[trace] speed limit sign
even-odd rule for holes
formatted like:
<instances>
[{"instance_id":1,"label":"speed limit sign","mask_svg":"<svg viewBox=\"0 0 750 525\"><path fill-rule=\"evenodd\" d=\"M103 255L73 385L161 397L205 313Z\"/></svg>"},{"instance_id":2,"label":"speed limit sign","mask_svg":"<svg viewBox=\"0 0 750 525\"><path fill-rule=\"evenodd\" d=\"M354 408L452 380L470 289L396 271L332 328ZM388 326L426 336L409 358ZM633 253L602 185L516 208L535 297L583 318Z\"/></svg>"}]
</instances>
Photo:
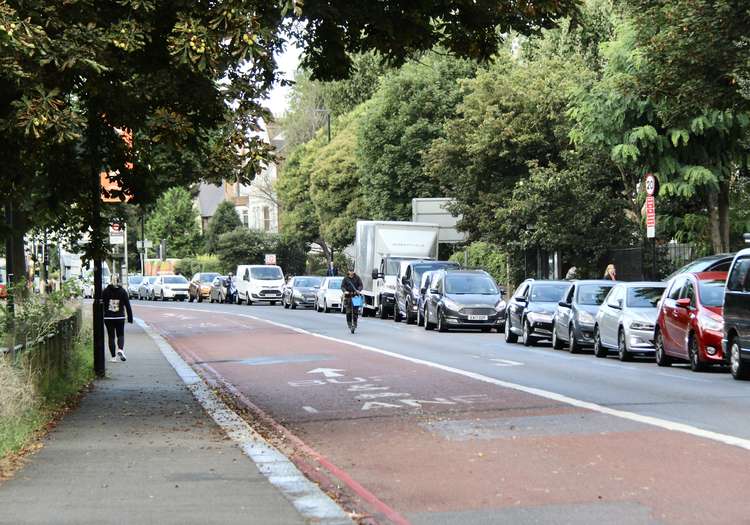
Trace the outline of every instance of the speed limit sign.
<instances>
[{"instance_id":1,"label":"speed limit sign","mask_svg":"<svg viewBox=\"0 0 750 525\"><path fill-rule=\"evenodd\" d=\"M653 174L648 174L645 179L646 192L648 196L654 196L656 191L656 187L657 183L656 178Z\"/></svg>"}]
</instances>

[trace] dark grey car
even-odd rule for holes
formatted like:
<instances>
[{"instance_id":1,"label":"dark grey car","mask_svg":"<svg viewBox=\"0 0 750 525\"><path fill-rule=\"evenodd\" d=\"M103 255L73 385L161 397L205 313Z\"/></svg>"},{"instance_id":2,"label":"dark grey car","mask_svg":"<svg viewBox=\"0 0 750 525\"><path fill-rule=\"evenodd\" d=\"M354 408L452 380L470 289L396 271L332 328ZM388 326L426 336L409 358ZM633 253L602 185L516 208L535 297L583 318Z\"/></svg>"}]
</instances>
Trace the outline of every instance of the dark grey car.
<instances>
[{"instance_id":1,"label":"dark grey car","mask_svg":"<svg viewBox=\"0 0 750 525\"><path fill-rule=\"evenodd\" d=\"M593 346L593 335L596 315L601 305L615 282L602 280L583 280L574 281L564 297L559 303L553 320L552 335L552 344L555 349L567 348L569 352L576 353L583 347Z\"/></svg>"},{"instance_id":2,"label":"dark grey car","mask_svg":"<svg viewBox=\"0 0 750 525\"><path fill-rule=\"evenodd\" d=\"M732 374L735 379L750 379L750 249L744 249L738 253L731 267L727 280L723 306L724 328L723 345L725 358Z\"/></svg>"},{"instance_id":3,"label":"dark grey car","mask_svg":"<svg viewBox=\"0 0 750 525\"><path fill-rule=\"evenodd\" d=\"M436 327L439 331L444 332L451 328L478 328L484 331L489 331L493 328L501 329L502 324L501 313L506 308L501 293L494 280L487 272L480 270L438 270L433 276L431 287L425 298L425 328L429 330Z\"/></svg>"},{"instance_id":4,"label":"dark grey car","mask_svg":"<svg viewBox=\"0 0 750 525\"><path fill-rule=\"evenodd\" d=\"M282 303L285 308L290 308L295 309L299 306L314 307L317 293L324 278L320 276L298 276L292 278L288 284L284 288L282 298Z\"/></svg>"},{"instance_id":5,"label":"dark grey car","mask_svg":"<svg viewBox=\"0 0 750 525\"><path fill-rule=\"evenodd\" d=\"M505 324L505 341L511 343L516 343L520 334L524 346L534 345L538 339L547 339L552 337L552 321L558 305L571 286L571 282L565 281L552 281L528 279L522 283L508 302Z\"/></svg>"},{"instance_id":6,"label":"dark grey car","mask_svg":"<svg viewBox=\"0 0 750 525\"><path fill-rule=\"evenodd\" d=\"M410 261L402 263L397 277L395 297L394 314L394 322L400 322L403 318L409 325L417 322L421 292L420 287L423 274L428 271L433 271L443 269L457 269L461 266L457 263L448 261L440 261L423 260L419 261Z\"/></svg>"}]
</instances>

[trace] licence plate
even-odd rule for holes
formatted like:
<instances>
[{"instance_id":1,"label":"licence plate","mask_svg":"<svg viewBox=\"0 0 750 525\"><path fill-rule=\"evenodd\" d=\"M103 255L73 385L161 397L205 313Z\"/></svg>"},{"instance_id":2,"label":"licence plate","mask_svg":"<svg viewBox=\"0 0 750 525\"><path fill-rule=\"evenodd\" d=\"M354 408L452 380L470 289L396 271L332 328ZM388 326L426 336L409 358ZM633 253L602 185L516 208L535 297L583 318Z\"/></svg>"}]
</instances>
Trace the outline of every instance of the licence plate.
<instances>
[{"instance_id":1,"label":"licence plate","mask_svg":"<svg viewBox=\"0 0 750 525\"><path fill-rule=\"evenodd\" d=\"M486 321L488 320L488 316L486 315L469 315L468 318L471 321Z\"/></svg>"}]
</instances>

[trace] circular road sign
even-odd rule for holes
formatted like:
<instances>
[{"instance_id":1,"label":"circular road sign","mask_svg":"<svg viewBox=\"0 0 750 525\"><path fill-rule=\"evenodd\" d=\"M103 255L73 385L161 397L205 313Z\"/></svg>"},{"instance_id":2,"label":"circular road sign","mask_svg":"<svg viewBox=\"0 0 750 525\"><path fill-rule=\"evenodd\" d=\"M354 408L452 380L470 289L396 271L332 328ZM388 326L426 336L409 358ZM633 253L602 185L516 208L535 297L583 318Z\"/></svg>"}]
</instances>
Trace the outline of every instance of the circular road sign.
<instances>
[{"instance_id":1,"label":"circular road sign","mask_svg":"<svg viewBox=\"0 0 750 525\"><path fill-rule=\"evenodd\" d=\"M646 191L648 196L652 196L655 194L657 181L654 175L648 173L645 180Z\"/></svg>"}]
</instances>

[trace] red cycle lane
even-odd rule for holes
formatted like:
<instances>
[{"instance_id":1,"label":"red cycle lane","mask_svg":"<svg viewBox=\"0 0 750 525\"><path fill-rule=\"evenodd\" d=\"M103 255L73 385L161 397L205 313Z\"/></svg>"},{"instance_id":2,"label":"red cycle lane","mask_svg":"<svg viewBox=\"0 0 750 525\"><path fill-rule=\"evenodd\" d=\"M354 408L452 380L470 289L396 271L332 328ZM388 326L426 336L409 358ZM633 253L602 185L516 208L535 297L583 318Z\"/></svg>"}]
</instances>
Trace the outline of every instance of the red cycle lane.
<instances>
[{"instance_id":1,"label":"red cycle lane","mask_svg":"<svg viewBox=\"0 0 750 525\"><path fill-rule=\"evenodd\" d=\"M219 381L257 418L264 421L266 434L272 436L306 473L337 494L345 506L380 523L563 523L748 523L748 505L744 493L750 481L750 452L738 448L571 406L507 388L264 322L235 316L173 309L143 309L144 319L167 338L176 350L207 378Z\"/></svg>"}]
</instances>

